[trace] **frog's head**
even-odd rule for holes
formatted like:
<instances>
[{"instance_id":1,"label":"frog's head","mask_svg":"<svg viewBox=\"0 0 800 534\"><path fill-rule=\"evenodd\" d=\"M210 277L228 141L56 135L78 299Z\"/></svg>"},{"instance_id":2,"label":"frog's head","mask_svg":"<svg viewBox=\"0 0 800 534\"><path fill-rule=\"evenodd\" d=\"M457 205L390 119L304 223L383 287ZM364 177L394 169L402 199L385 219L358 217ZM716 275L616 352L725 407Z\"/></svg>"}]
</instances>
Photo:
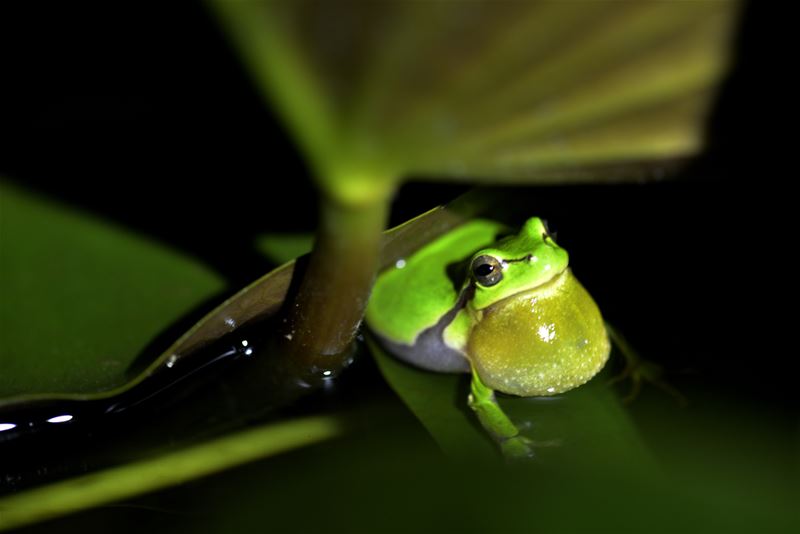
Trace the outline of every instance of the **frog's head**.
<instances>
[{"instance_id":1,"label":"frog's head","mask_svg":"<svg viewBox=\"0 0 800 534\"><path fill-rule=\"evenodd\" d=\"M531 217L518 234L502 240L492 247L481 250L472 258L471 277L475 291L469 306L476 312L466 351L475 372L489 388L505 393L522 396L551 395L563 392L587 382L603 367L609 355L610 345L602 317L596 303L570 272L567 252L554 242L542 220Z\"/></svg>"},{"instance_id":2,"label":"frog's head","mask_svg":"<svg viewBox=\"0 0 800 534\"><path fill-rule=\"evenodd\" d=\"M568 267L568 253L556 244L543 221L538 217L528 219L518 234L504 238L491 247L480 250L472 258L470 265L470 274L476 290L471 304L474 310L482 310L502 300L519 293L528 291L544 285L561 275Z\"/></svg>"}]
</instances>

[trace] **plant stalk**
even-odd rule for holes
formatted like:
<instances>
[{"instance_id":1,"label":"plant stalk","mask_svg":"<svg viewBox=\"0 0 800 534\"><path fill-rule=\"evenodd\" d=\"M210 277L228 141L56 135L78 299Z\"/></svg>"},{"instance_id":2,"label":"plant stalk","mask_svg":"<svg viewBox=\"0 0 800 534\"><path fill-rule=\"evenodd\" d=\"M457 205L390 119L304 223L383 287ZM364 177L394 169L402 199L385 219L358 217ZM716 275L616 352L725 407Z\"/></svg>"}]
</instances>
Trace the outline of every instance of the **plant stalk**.
<instances>
[{"instance_id":1,"label":"plant stalk","mask_svg":"<svg viewBox=\"0 0 800 534\"><path fill-rule=\"evenodd\" d=\"M312 375L331 376L347 364L351 353L349 349L361 323L378 266L382 232L385 227L389 202L384 199L359 203L344 203L324 194L321 203L320 225L310 259L295 297L284 311L284 316L278 329L281 352L291 358L292 366L303 365Z\"/></svg>"}]
</instances>

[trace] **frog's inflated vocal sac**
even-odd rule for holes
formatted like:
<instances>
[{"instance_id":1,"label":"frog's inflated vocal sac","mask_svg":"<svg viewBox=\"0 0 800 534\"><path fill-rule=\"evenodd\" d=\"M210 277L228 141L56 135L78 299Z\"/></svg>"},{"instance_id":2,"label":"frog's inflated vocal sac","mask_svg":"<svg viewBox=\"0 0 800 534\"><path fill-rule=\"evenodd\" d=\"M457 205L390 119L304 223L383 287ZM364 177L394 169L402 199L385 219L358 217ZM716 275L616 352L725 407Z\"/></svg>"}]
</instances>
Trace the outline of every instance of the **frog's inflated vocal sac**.
<instances>
[{"instance_id":1,"label":"frog's inflated vocal sac","mask_svg":"<svg viewBox=\"0 0 800 534\"><path fill-rule=\"evenodd\" d=\"M473 373L469 403L483 425L498 442L506 456L527 456L532 454L532 445L501 410L494 397L494 391L520 396L545 396L563 392L585 383L600 371L608 358L611 346L597 305L568 269L568 253L556 244L540 218L530 218L518 233L496 240L506 229L501 223L480 219L464 224L427 245L379 276L367 309L367 322L392 354L413 365L433 371Z\"/></svg>"}]
</instances>

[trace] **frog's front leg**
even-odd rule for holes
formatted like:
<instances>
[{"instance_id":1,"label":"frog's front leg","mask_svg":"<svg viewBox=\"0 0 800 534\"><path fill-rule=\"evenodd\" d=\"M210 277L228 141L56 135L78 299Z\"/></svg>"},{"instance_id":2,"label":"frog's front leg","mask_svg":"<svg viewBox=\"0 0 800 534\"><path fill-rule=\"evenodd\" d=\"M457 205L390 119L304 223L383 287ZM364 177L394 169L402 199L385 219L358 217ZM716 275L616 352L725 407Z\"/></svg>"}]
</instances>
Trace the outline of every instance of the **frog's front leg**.
<instances>
[{"instance_id":1,"label":"frog's front leg","mask_svg":"<svg viewBox=\"0 0 800 534\"><path fill-rule=\"evenodd\" d=\"M534 455L531 440L520 435L519 429L503 411L497 402L494 391L483 383L474 369L472 370L471 391L468 399L470 408L475 412L481 424L499 445L504 456L510 458L528 458Z\"/></svg>"}]
</instances>

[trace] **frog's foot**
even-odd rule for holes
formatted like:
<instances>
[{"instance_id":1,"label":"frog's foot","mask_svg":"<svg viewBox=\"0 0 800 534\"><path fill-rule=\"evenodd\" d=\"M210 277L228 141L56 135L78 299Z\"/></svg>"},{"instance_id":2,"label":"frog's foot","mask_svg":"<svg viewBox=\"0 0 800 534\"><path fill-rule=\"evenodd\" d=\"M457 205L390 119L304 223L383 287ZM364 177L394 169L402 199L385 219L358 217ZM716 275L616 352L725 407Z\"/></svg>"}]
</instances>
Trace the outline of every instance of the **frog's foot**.
<instances>
[{"instance_id":1,"label":"frog's foot","mask_svg":"<svg viewBox=\"0 0 800 534\"><path fill-rule=\"evenodd\" d=\"M623 336L608 324L605 325L611 339L625 359L626 365L622 373L608 381L608 385L613 385L628 379L631 381L631 388L628 394L623 398L623 402L627 404L634 400L640 392L643 383L648 383L657 387L671 396L682 406L689 405L686 397L664 379L663 368L657 364L641 358Z\"/></svg>"},{"instance_id":2,"label":"frog's foot","mask_svg":"<svg viewBox=\"0 0 800 534\"><path fill-rule=\"evenodd\" d=\"M622 400L627 404L633 401L640 394L643 383L648 383L654 385L674 398L680 405L684 406L688 404L684 395L663 379L663 370L661 366L652 362L646 361L640 361L635 364L628 363L622 373L608 381L607 384L611 386L629 379L631 383L631 387L628 393Z\"/></svg>"},{"instance_id":3,"label":"frog's foot","mask_svg":"<svg viewBox=\"0 0 800 534\"><path fill-rule=\"evenodd\" d=\"M532 440L519 435L501 441L500 448L504 457L510 460L515 460L533 458L535 455Z\"/></svg>"},{"instance_id":4,"label":"frog's foot","mask_svg":"<svg viewBox=\"0 0 800 534\"><path fill-rule=\"evenodd\" d=\"M531 439L521 435L517 435L500 442L500 448L504 457L510 460L529 459L536 456L535 451L537 448L548 447L556 447L561 445L561 440L540 441Z\"/></svg>"},{"instance_id":5,"label":"frog's foot","mask_svg":"<svg viewBox=\"0 0 800 534\"><path fill-rule=\"evenodd\" d=\"M643 383L647 383L657 387L672 397L683 407L687 406L688 402L685 396L663 378L664 373L662 367L656 363L640 359L637 356L635 360L626 357L627 362L624 370L618 375L607 382L609 386L617 384L626 380L630 380L631 384L630 392L622 399L623 403L628 404L634 400L640 393Z\"/></svg>"}]
</instances>

